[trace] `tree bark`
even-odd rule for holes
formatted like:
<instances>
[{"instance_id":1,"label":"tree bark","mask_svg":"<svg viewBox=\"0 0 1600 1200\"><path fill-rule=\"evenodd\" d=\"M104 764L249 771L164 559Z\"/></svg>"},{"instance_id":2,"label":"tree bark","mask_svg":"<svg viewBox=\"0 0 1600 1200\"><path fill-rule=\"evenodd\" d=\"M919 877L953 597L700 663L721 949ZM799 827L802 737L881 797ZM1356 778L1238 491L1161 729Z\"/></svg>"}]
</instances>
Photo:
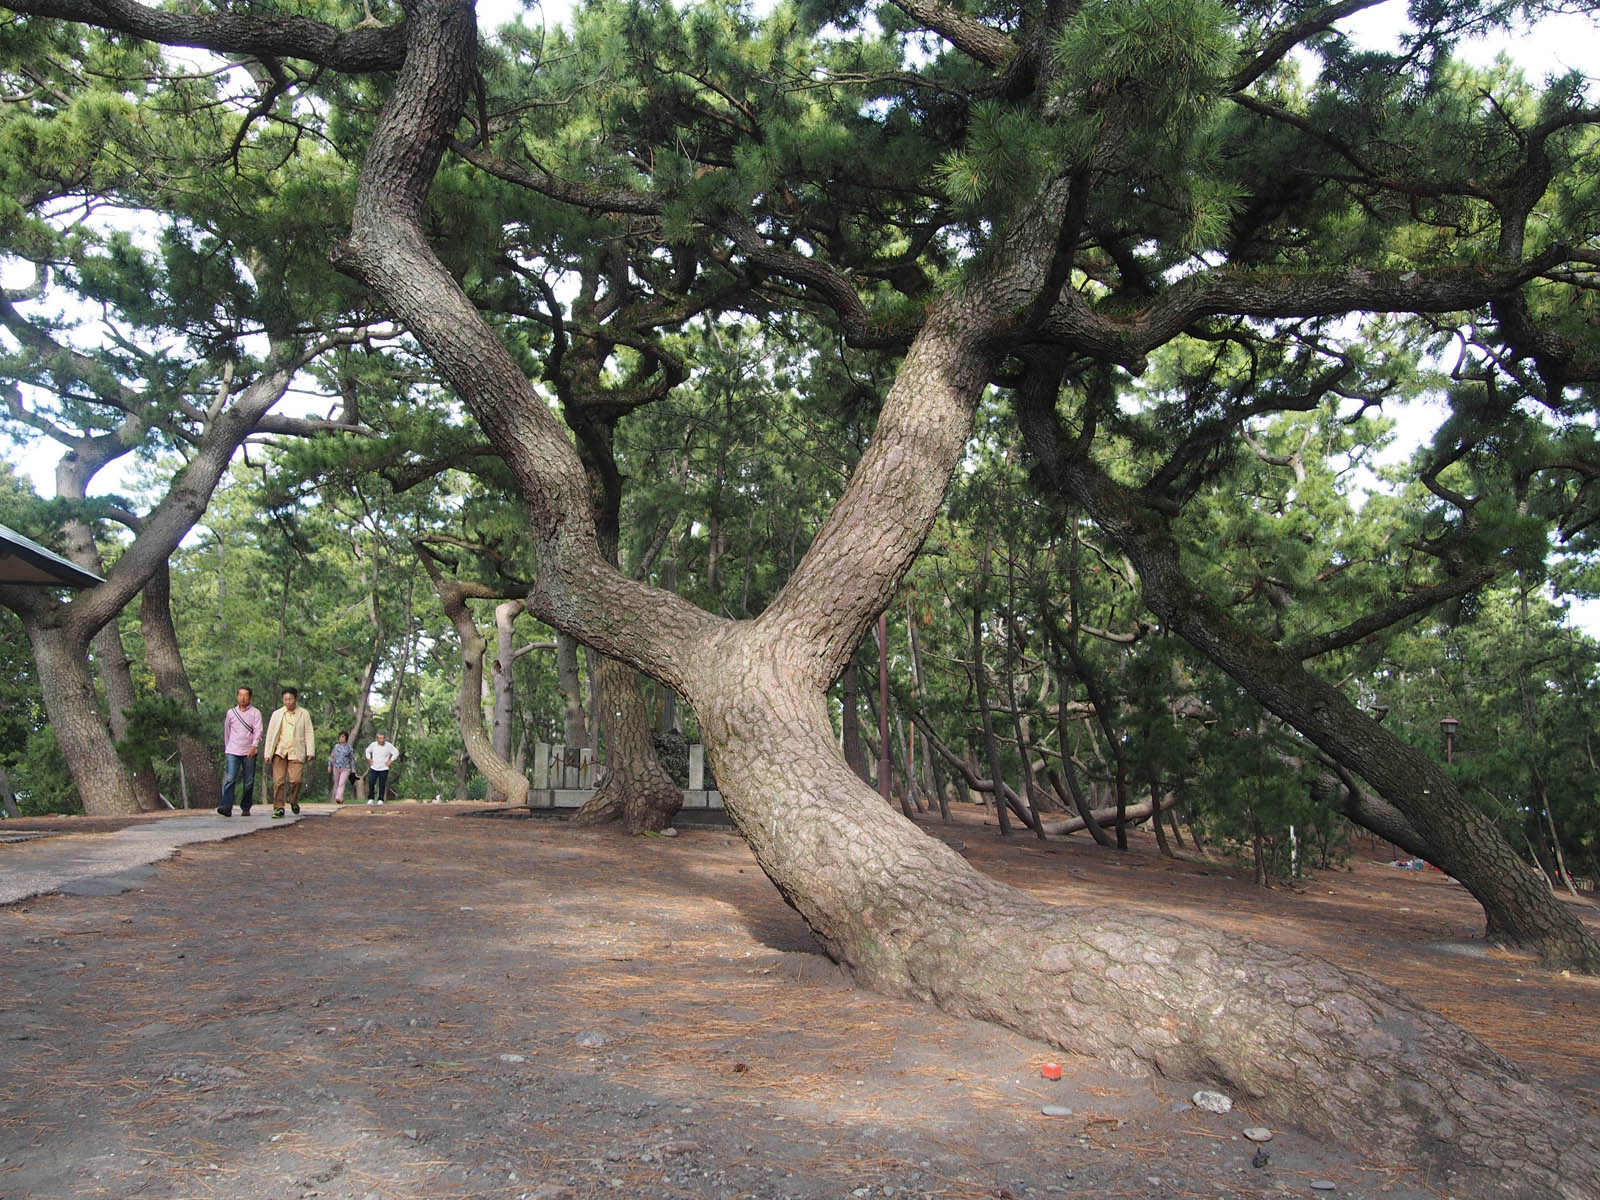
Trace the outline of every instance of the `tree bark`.
<instances>
[{"instance_id":1,"label":"tree bark","mask_svg":"<svg viewBox=\"0 0 1600 1200\"><path fill-rule=\"evenodd\" d=\"M126 736L129 724L126 713L136 702L136 691L119 624L112 618L94 632L90 640L93 664L105 698L109 730L113 744ZM57 496L79 501L85 499L88 482L96 470L113 456L91 456L75 451L64 456L56 471ZM76 519L64 523L67 557L77 565L99 576L106 570L90 525ZM154 771L149 762L140 763L129 772L139 811L155 811L163 808ZM89 801L85 797L86 813Z\"/></svg>"},{"instance_id":2,"label":"tree bark","mask_svg":"<svg viewBox=\"0 0 1600 1200\"><path fill-rule=\"evenodd\" d=\"M13 787L9 776L4 767L0 765L0 814L8 818L17 818L21 815L17 804Z\"/></svg>"},{"instance_id":3,"label":"tree bark","mask_svg":"<svg viewBox=\"0 0 1600 1200\"><path fill-rule=\"evenodd\" d=\"M556 657L559 689L564 699L563 732L564 744L569 748L583 748L589 745L588 724L578 666L578 643L572 636L558 631Z\"/></svg>"},{"instance_id":4,"label":"tree bark","mask_svg":"<svg viewBox=\"0 0 1600 1200\"><path fill-rule=\"evenodd\" d=\"M1002 838L1010 834L1010 822L1007 802L999 789L1004 785L992 710L988 700L985 663L983 653L982 611L980 603L974 603L972 613L972 660L975 697L979 709L985 757L996 788L996 811L999 831ZM986 572L988 555L986 550L982 570Z\"/></svg>"},{"instance_id":5,"label":"tree bark","mask_svg":"<svg viewBox=\"0 0 1600 1200\"><path fill-rule=\"evenodd\" d=\"M529 781L498 752L484 727L482 714L483 662L487 644L477 627L467 603L468 596L497 599L491 589L445 578L434 557L420 540L413 540L413 546L438 595L460 643L461 678L456 697L456 718L466 750L474 765L490 784L491 791L504 795L506 803L526 806L530 789Z\"/></svg>"},{"instance_id":6,"label":"tree bark","mask_svg":"<svg viewBox=\"0 0 1600 1200\"><path fill-rule=\"evenodd\" d=\"M86 815L117 815L141 812L139 797L117 753L100 710L83 645L72 630L51 619L61 616L60 612L19 613L36 662L38 682L53 733L65 760Z\"/></svg>"},{"instance_id":7,"label":"tree bark","mask_svg":"<svg viewBox=\"0 0 1600 1200\"><path fill-rule=\"evenodd\" d=\"M509 764L513 751L514 663L516 656L514 642L514 621L526 609L521 599L505 601L495 607L496 643L491 675L492 708L491 743L496 754ZM487 798L488 802L502 804L510 802L508 797L491 782Z\"/></svg>"},{"instance_id":8,"label":"tree bark","mask_svg":"<svg viewBox=\"0 0 1600 1200\"><path fill-rule=\"evenodd\" d=\"M906 354L846 492L773 605L753 621L724 621L628 579L605 562L595 540L581 464L549 411L425 241L422 202L476 77L476 29L470 0L417 0L407 21L407 61L380 113L362 171L350 238L335 255L395 309L482 424L520 483L539 568L529 610L678 689L696 709L728 811L770 878L831 954L867 984L1113 1059L1236 1087L1259 1113L1337 1139L1502 1187L1504 1195L1588 1197L1600 1186L1600 1145L1574 1134L1584 1119L1463 1032L1380 985L1307 957L1167 920L1047 908L974 870L956 853L902 819L862 785L836 749L825 696L872 619L888 604L938 513L1009 324L1048 293L1068 195L1054 183L1012 228L1001 227L963 286L943 295Z\"/></svg>"},{"instance_id":9,"label":"tree bark","mask_svg":"<svg viewBox=\"0 0 1600 1200\"><path fill-rule=\"evenodd\" d=\"M198 714L198 703L183 662L170 608L170 567L163 562L151 576L142 593L140 621L145 643L146 661L154 675L158 692L181 703L188 711ZM213 753L202 739L180 733L177 738L178 754L190 794L201 798L196 807L211 807L211 801L221 796L221 781Z\"/></svg>"},{"instance_id":10,"label":"tree bark","mask_svg":"<svg viewBox=\"0 0 1600 1200\"><path fill-rule=\"evenodd\" d=\"M1115 848L1115 839L1106 832L1100 821L1095 818L1083 790L1072 755L1072 749L1068 735L1067 706L1064 692L1058 695L1057 710L1058 741L1061 754L1062 774L1065 778L1065 792L1070 796L1073 807L1097 844L1106 848ZM1057 783L1057 791L1063 791L1061 784Z\"/></svg>"},{"instance_id":11,"label":"tree bark","mask_svg":"<svg viewBox=\"0 0 1600 1200\"><path fill-rule=\"evenodd\" d=\"M656 832L670 827L683 804L683 793L661 766L650 735L651 725L637 672L607 656L598 657L597 697L608 717L605 753L606 775L590 798L573 817L581 824L595 824L621 819L629 833Z\"/></svg>"},{"instance_id":12,"label":"tree bark","mask_svg":"<svg viewBox=\"0 0 1600 1200\"><path fill-rule=\"evenodd\" d=\"M862 781L870 783L871 774L862 744L859 720L859 675L855 658L851 658L841 677L841 732L842 752L847 762Z\"/></svg>"},{"instance_id":13,"label":"tree bark","mask_svg":"<svg viewBox=\"0 0 1600 1200\"><path fill-rule=\"evenodd\" d=\"M1044 823L1045 832L1053 836L1063 836L1089 829L1096 825L1114 824L1118 818L1118 809L1115 805L1097 809L1089 809L1087 814ZM1142 801L1123 808L1123 817L1130 824L1137 824L1156 815L1156 808L1151 801ZM1173 801L1170 796L1161 800L1161 812L1168 811ZM1101 844L1109 846L1115 845L1109 839Z\"/></svg>"}]
</instances>

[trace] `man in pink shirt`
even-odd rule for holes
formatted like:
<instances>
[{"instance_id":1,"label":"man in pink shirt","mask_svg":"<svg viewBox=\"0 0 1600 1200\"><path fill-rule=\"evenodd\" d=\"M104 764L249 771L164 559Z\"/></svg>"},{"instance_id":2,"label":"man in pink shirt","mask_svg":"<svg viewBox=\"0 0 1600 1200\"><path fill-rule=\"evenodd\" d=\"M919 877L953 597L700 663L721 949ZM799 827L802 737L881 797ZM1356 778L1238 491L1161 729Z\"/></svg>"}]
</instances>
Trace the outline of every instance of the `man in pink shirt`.
<instances>
[{"instance_id":1,"label":"man in pink shirt","mask_svg":"<svg viewBox=\"0 0 1600 1200\"><path fill-rule=\"evenodd\" d=\"M253 800L255 761L259 751L263 727L262 715L251 703L252 691L248 686L238 688L236 706L229 709L223 721L224 745L226 764L221 803L215 810L223 817L231 817L237 781L242 773L243 779L242 796L239 805L241 816L249 816Z\"/></svg>"}]
</instances>

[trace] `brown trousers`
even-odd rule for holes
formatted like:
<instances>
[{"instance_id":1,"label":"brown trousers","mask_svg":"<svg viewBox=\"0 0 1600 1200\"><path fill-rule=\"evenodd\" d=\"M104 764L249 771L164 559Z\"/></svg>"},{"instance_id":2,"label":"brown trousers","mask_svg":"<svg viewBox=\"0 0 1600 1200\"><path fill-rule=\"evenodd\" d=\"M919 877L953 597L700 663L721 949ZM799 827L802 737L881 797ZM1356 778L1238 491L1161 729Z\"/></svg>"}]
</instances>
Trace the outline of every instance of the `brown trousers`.
<instances>
[{"instance_id":1,"label":"brown trousers","mask_svg":"<svg viewBox=\"0 0 1600 1200\"><path fill-rule=\"evenodd\" d=\"M291 760L285 755L275 755L272 761L273 803L275 811L283 811L287 805L298 804L303 784L304 762ZM287 802L285 797L287 791Z\"/></svg>"}]
</instances>

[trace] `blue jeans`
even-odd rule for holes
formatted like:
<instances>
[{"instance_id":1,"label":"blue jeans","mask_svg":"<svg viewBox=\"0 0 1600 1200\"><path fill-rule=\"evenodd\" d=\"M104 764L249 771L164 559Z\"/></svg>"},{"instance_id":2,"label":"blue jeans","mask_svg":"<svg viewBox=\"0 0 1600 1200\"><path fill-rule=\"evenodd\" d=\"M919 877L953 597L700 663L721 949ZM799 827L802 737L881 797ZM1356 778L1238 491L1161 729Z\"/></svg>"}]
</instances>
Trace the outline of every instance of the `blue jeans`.
<instances>
[{"instance_id":1,"label":"blue jeans","mask_svg":"<svg viewBox=\"0 0 1600 1200\"><path fill-rule=\"evenodd\" d=\"M231 813L234 806L236 784L242 772L243 777L242 796L239 805L242 814L248 815L253 802L255 767L255 757L247 755L225 754L226 766L220 807Z\"/></svg>"},{"instance_id":2,"label":"blue jeans","mask_svg":"<svg viewBox=\"0 0 1600 1200\"><path fill-rule=\"evenodd\" d=\"M388 769L380 770L374 768L369 771L369 796L380 803L384 802L386 793L389 773Z\"/></svg>"}]
</instances>

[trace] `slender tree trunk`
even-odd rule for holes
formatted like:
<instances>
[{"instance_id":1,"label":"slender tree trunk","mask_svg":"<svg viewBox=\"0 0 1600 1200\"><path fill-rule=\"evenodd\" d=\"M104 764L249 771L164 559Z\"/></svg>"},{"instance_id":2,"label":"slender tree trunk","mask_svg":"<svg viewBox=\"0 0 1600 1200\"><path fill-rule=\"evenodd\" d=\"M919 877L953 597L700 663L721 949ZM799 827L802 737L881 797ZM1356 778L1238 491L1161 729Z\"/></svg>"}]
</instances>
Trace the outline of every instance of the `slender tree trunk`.
<instances>
[{"instance_id":1,"label":"slender tree trunk","mask_svg":"<svg viewBox=\"0 0 1600 1200\"><path fill-rule=\"evenodd\" d=\"M1179 849L1186 849L1185 843L1181 833L1176 807L1166 809L1165 815L1171 830L1172 835ZM1327 857L1325 851L1322 865L1325 869L1328 865Z\"/></svg>"},{"instance_id":2,"label":"slender tree trunk","mask_svg":"<svg viewBox=\"0 0 1600 1200\"><path fill-rule=\"evenodd\" d=\"M140 622L145 644L146 659L161 694L180 703L189 711L198 714L198 703L183 662L170 607L170 567L164 562L155 571L142 592ZM221 798L221 782L214 753L202 739L181 733L177 738L179 759L190 795L201 797L198 807L211 807L212 800Z\"/></svg>"},{"instance_id":3,"label":"slender tree trunk","mask_svg":"<svg viewBox=\"0 0 1600 1200\"><path fill-rule=\"evenodd\" d=\"M1170 859L1175 857L1166 837L1160 795L1160 783L1157 777L1152 776L1149 784L1152 815L1151 823L1154 831L1160 855Z\"/></svg>"},{"instance_id":4,"label":"slender tree trunk","mask_svg":"<svg viewBox=\"0 0 1600 1200\"><path fill-rule=\"evenodd\" d=\"M1072 756L1066 698L1064 691L1058 693L1057 709L1058 740L1061 752L1062 771L1065 781L1065 789L1057 782L1057 790L1069 794L1073 807L1096 843L1102 847L1113 848L1116 842L1094 817L1088 799L1084 793ZM1058 671L1058 676L1064 680L1065 675Z\"/></svg>"},{"instance_id":5,"label":"slender tree trunk","mask_svg":"<svg viewBox=\"0 0 1600 1200\"><path fill-rule=\"evenodd\" d=\"M996 813L1001 837L1008 836L1010 832L1010 819L1006 803L1000 790L1003 778L992 710L988 701L986 674L983 652L982 608L981 601L974 603L972 613L972 651L975 697L980 713L984 752L996 790ZM986 548L980 570L983 575L987 574L989 554Z\"/></svg>"},{"instance_id":6,"label":"slender tree trunk","mask_svg":"<svg viewBox=\"0 0 1600 1200\"><path fill-rule=\"evenodd\" d=\"M841 731L842 752L847 762L863 782L871 783L871 773L864 751L861 737L859 717L859 676L856 659L852 656L841 677Z\"/></svg>"},{"instance_id":7,"label":"slender tree trunk","mask_svg":"<svg viewBox=\"0 0 1600 1200\"><path fill-rule=\"evenodd\" d=\"M569 635L557 632L557 656L558 686L564 699L563 742L569 748L587 748L590 744L583 689L580 679L578 664L578 642Z\"/></svg>"},{"instance_id":8,"label":"slender tree trunk","mask_svg":"<svg viewBox=\"0 0 1600 1200\"><path fill-rule=\"evenodd\" d=\"M514 704L514 621L526 609L522 600L507 600L497 605L494 611L496 635L496 648L491 677L492 706L491 743L496 754L507 763L512 759ZM487 797L488 803L507 804L510 798L491 782Z\"/></svg>"},{"instance_id":9,"label":"slender tree trunk","mask_svg":"<svg viewBox=\"0 0 1600 1200\"><path fill-rule=\"evenodd\" d=\"M388 710L385 717L385 730L390 740L394 741L400 732L404 694L415 656L418 631L414 616L414 584L408 581L406 598L402 620L404 635L398 668ZM481 714L478 720L481 727Z\"/></svg>"},{"instance_id":10,"label":"slender tree trunk","mask_svg":"<svg viewBox=\"0 0 1600 1200\"><path fill-rule=\"evenodd\" d=\"M0 765L0 813L9 818L19 818L20 814L12 784L9 776L4 767Z\"/></svg>"},{"instance_id":11,"label":"slender tree trunk","mask_svg":"<svg viewBox=\"0 0 1600 1200\"><path fill-rule=\"evenodd\" d=\"M1020 654L1014 610L1015 596L1015 560L1008 542L1007 549L1007 643L1005 659L1005 677L1007 697L1011 713L1013 730L1022 764L1024 790L1028 805L1028 822L1039 841L1045 838L1036 794L1037 786L1032 767L1032 752L1022 716L1015 683L1016 657Z\"/></svg>"}]
</instances>

